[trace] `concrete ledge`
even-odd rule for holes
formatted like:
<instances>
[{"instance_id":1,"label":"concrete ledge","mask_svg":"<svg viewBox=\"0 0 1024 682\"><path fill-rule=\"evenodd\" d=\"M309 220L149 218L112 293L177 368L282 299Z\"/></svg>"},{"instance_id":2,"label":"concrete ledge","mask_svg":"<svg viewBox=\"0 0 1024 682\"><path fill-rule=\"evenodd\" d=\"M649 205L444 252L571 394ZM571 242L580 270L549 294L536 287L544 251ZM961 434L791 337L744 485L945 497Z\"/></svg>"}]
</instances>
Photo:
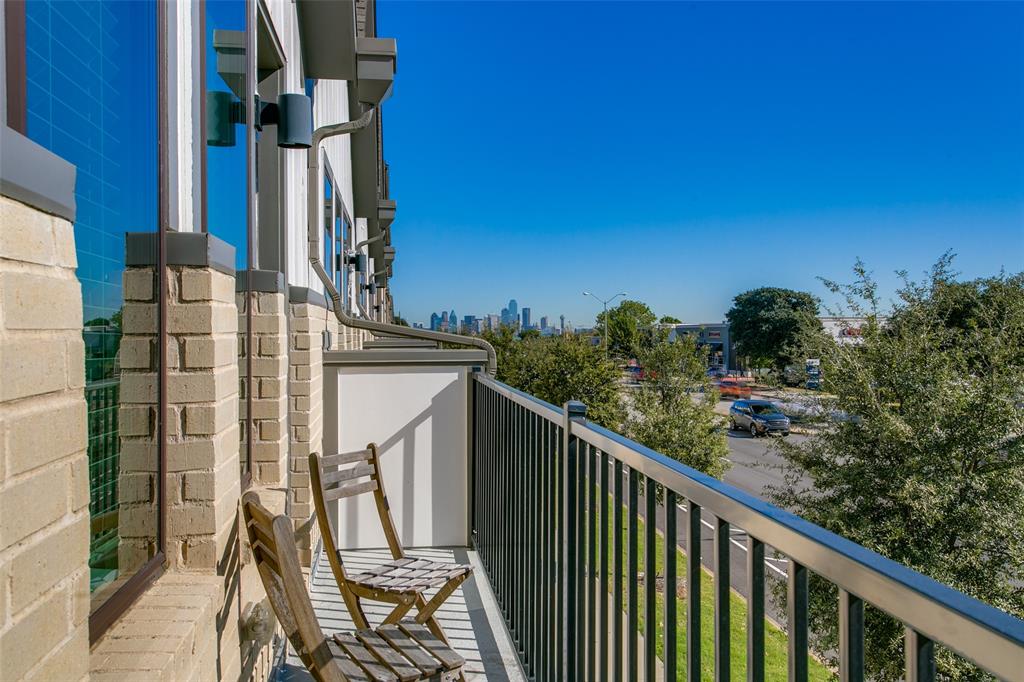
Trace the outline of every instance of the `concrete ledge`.
<instances>
[{"instance_id":1,"label":"concrete ledge","mask_svg":"<svg viewBox=\"0 0 1024 682\"><path fill-rule=\"evenodd\" d=\"M184 266L209 267L231 276L235 276L235 247L211 234L203 232L172 232L166 232L166 262L168 266ZM158 234L154 232L141 232L126 234L126 267L156 266L157 256L157 242Z\"/></svg>"},{"instance_id":2,"label":"concrete ledge","mask_svg":"<svg viewBox=\"0 0 1024 682\"><path fill-rule=\"evenodd\" d=\"M56 215L73 222L76 214L75 190L76 172L75 166L35 142L4 125L0 125L0 148L3 152L0 156L0 193L34 207L47 213Z\"/></svg>"},{"instance_id":3,"label":"concrete ledge","mask_svg":"<svg viewBox=\"0 0 1024 682\"><path fill-rule=\"evenodd\" d=\"M472 366L484 366L487 362L486 351L474 349L389 348L367 348L362 350L327 351L323 353L323 366L337 365L360 366L404 365L435 366L465 365Z\"/></svg>"},{"instance_id":4,"label":"concrete ledge","mask_svg":"<svg viewBox=\"0 0 1024 682\"><path fill-rule=\"evenodd\" d=\"M247 291L261 293L286 293L286 288L283 273L271 270L263 270L252 269L239 271L235 274L236 282L236 292L241 293Z\"/></svg>"},{"instance_id":5,"label":"concrete ledge","mask_svg":"<svg viewBox=\"0 0 1024 682\"><path fill-rule=\"evenodd\" d=\"M328 299L321 293L307 287L295 286L289 286L289 302L293 304L311 304L326 309L330 309L330 305Z\"/></svg>"}]
</instances>

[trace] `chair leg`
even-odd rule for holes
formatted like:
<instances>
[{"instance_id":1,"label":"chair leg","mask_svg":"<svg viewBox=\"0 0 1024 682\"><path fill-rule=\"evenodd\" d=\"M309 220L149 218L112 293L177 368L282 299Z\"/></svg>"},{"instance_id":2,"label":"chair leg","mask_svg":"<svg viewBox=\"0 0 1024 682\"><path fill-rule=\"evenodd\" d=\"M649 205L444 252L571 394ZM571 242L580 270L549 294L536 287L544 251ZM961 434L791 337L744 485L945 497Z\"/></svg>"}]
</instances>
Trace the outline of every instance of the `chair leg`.
<instances>
[{"instance_id":1,"label":"chair leg","mask_svg":"<svg viewBox=\"0 0 1024 682\"><path fill-rule=\"evenodd\" d=\"M362 607L360 598L349 590L342 590L342 596L351 615L356 629L365 629L370 627L364 611Z\"/></svg>"}]
</instances>

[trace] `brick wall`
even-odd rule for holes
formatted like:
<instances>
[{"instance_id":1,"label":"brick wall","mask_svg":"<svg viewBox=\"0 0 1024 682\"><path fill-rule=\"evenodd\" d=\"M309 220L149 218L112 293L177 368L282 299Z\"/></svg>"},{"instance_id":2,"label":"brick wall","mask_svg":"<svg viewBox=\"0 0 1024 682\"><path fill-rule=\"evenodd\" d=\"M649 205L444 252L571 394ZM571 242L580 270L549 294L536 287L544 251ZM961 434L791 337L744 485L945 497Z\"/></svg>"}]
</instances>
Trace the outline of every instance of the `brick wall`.
<instances>
[{"instance_id":1,"label":"brick wall","mask_svg":"<svg viewBox=\"0 0 1024 682\"><path fill-rule=\"evenodd\" d=\"M255 292L237 294L239 329L243 329L246 322L246 298L250 298L254 303L251 321L252 329L253 421L252 472L254 485L279 485L286 480L288 442L287 423L287 390L288 372L285 298L282 293ZM243 379L239 407L240 417L244 418L247 407L246 393L249 389ZM244 340L240 338L239 372L244 376L247 351ZM245 456L245 435L243 431L241 456Z\"/></svg>"},{"instance_id":2,"label":"brick wall","mask_svg":"<svg viewBox=\"0 0 1024 682\"><path fill-rule=\"evenodd\" d=\"M81 291L75 275L76 260L72 224L5 197L0 197L0 655L5 680L34 679L80 680L87 676L88 667L89 553L88 478Z\"/></svg>"},{"instance_id":3,"label":"brick wall","mask_svg":"<svg viewBox=\"0 0 1024 682\"><path fill-rule=\"evenodd\" d=\"M300 561L303 566L309 566L318 537L315 527L308 466L308 457L311 452L320 452L322 445L322 343L322 335L327 326L328 315L334 314L324 308L310 303L292 303L288 306L291 317L291 330L289 344L290 425L291 429L289 463L291 473L289 486L290 512L296 531Z\"/></svg>"}]
</instances>

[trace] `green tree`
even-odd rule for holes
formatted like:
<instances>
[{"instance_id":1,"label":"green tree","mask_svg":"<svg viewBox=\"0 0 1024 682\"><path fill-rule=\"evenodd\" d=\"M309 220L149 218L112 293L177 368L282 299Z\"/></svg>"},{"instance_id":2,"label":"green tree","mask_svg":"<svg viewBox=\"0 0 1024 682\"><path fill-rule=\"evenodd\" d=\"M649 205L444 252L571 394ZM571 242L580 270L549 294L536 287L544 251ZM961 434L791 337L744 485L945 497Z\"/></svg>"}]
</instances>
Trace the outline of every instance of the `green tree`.
<instances>
[{"instance_id":1,"label":"green tree","mask_svg":"<svg viewBox=\"0 0 1024 682\"><path fill-rule=\"evenodd\" d=\"M640 343L649 336L649 330L658 318L647 305L639 301L631 300L624 300L617 306L607 311L608 325L607 329L609 353L614 356L621 358L632 356ZM605 329L605 311L601 311L597 316L595 330L603 336Z\"/></svg>"},{"instance_id":2,"label":"green tree","mask_svg":"<svg viewBox=\"0 0 1024 682\"><path fill-rule=\"evenodd\" d=\"M511 329L504 328L497 331L486 331L483 336L495 347L498 358L497 379L555 405L560 406L570 400L580 400L588 406L588 419L610 429L621 430L622 418L621 398L618 387L621 374L615 364L605 358L603 349L592 344L588 337L566 336L542 337L529 335L523 339L518 339Z\"/></svg>"},{"instance_id":3,"label":"green tree","mask_svg":"<svg viewBox=\"0 0 1024 682\"><path fill-rule=\"evenodd\" d=\"M801 362L807 357L808 348L819 345L822 326L818 318L818 300L809 293L771 287L764 287L739 294L734 299L733 306L726 315L731 335L739 355L746 358L756 367L772 368L781 371L788 365Z\"/></svg>"},{"instance_id":4,"label":"green tree","mask_svg":"<svg viewBox=\"0 0 1024 682\"><path fill-rule=\"evenodd\" d=\"M402 317L396 314L393 319L393 323L396 325L410 327L409 323Z\"/></svg>"},{"instance_id":5,"label":"green tree","mask_svg":"<svg viewBox=\"0 0 1024 682\"><path fill-rule=\"evenodd\" d=\"M706 350L698 348L694 339L686 337L670 343L667 332L656 333L652 344L639 346L639 360L645 370L645 377L634 394L625 429L629 437L655 450L715 477L721 477L728 468L726 435L721 427L721 419L713 411L718 398L706 375Z\"/></svg>"},{"instance_id":6,"label":"green tree","mask_svg":"<svg viewBox=\"0 0 1024 682\"><path fill-rule=\"evenodd\" d=\"M848 286L826 281L827 288L846 299L851 314L867 317L859 344L833 345L823 357L826 396L822 400L823 428L804 442L781 441L778 446L785 461L787 484L774 492L775 501L815 523L1018 617L1024 615L1024 394L1024 274L998 276L966 282L957 281L947 253L920 284L906 278L888 318L883 317L877 285L859 261L855 267L855 281ZM867 609L865 650L870 679L896 680L902 676L902 627L877 609ZM838 640L835 590L813 579L809 612L817 650L835 652ZM977 669L943 649L936 656L942 680L988 679ZM811 481L810 487L800 483L802 476Z\"/></svg>"},{"instance_id":7,"label":"green tree","mask_svg":"<svg viewBox=\"0 0 1024 682\"><path fill-rule=\"evenodd\" d=\"M659 324L681 324L682 320L673 316L669 315L663 315L659 320Z\"/></svg>"}]
</instances>

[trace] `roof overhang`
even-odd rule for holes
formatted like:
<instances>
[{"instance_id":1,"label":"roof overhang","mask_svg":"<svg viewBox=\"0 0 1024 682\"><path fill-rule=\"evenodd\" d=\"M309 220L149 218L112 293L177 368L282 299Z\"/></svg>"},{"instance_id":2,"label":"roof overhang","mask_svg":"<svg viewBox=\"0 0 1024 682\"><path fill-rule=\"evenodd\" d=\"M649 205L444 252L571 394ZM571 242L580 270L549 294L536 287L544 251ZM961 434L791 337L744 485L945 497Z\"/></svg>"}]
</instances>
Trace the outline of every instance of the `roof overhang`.
<instances>
[{"instance_id":1,"label":"roof overhang","mask_svg":"<svg viewBox=\"0 0 1024 682\"><path fill-rule=\"evenodd\" d=\"M354 0L295 0L305 76L311 78L346 80L355 80L357 76L357 62L356 13Z\"/></svg>"}]
</instances>

